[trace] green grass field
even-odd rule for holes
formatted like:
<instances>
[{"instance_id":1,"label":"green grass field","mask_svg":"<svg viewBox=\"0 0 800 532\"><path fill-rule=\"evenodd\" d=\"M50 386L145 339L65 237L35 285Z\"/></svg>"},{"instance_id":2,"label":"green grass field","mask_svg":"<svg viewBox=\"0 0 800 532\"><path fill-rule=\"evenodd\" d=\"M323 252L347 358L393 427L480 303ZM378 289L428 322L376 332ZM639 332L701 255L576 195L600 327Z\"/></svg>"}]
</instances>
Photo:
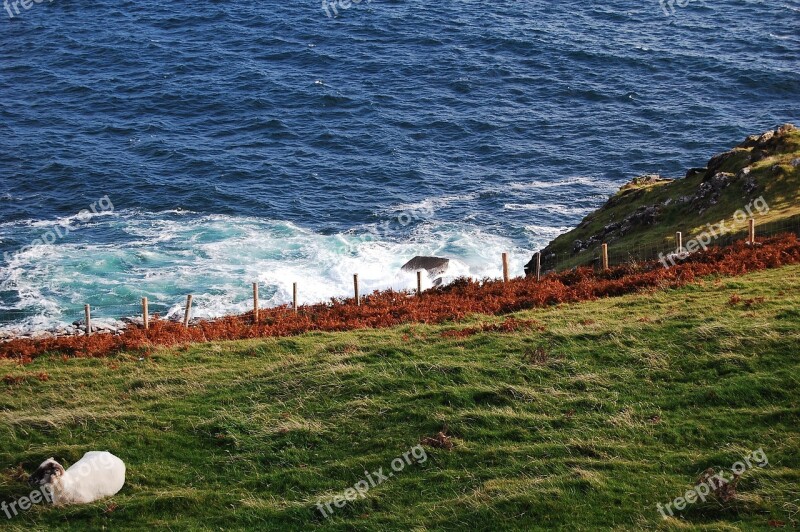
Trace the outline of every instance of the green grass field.
<instances>
[{"instance_id":1,"label":"green grass field","mask_svg":"<svg viewBox=\"0 0 800 532\"><path fill-rule=\"evenodd\" d=\"M127 484L115 498L82 507L54 508L40 505L9 520L0 512L3 529L344 530L535 530L657 529L753 530L800 523L800 267L794 266L732 278L711 279L685 288L516 313L515 318L538 320L544 329L507 333L480 333L464 338L443 337L442 332L505 319L478 315L469 322L211 344L159 351L147 360L130 355L91 360L44 357L25 367L0 360L0 433L0 501L10 502L32 491L21 477L51 455L69 466L89 450L111 450L128 464ZM770 465L745 472L734 500L697 502L665 521L655 507L685 494L705 468L726 469L751 451L762 447ZM391 461L442 429L453 438L454 449L426 447L427 461L414 463L326 519L314 508L367 477L363 471L390 470Z\"/></svg>"}]
</instances>

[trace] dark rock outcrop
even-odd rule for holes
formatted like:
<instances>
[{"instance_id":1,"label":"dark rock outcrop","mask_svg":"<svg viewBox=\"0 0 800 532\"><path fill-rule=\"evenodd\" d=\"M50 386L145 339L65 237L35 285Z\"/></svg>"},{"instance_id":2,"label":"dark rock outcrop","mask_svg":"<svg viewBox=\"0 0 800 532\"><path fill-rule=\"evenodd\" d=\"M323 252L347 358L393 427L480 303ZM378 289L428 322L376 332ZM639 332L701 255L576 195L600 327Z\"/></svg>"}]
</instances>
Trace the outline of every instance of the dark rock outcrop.
<instances>
[{"instance_id":1,"label":"dark rock outcrop","mask_svg":"<svg viewBox=\"0 0 800 532\"><path fill-rule=\"evenodd\" d=\"M402 266L401 269L406 272L413 272L421 270L427 271L429 275L436 276L444 274L447 270L449 266L449 259L445 258L424 256L417 256L412 259Z\"/></svg>"},{"instance_id":2,"label":"dark rock outcrop","mask_svg":"<svg viewBox=\"0 0 800 532\"><path fill-rule=\"evenodd\" d=\"M690 178L693 177L698 174L705 174L708 170L707 166L702 168L690 168L687 172L685 176L686 178Z\"/></svg>"},{"instance_id":3,"label":"dark rock outcrop","mask_svg":"<svg viewBox=\"0 0 800 532\"><path fill-rule=\"evenodd\" d=\"M414 272L424 270L432 281L434 286L440 286L443 281L442 276L448 270L450 260L446 258L423 256L417 256L412 259L402 266L400 270L407 272Z\"/></svg>"},{"instance_id":4,"label":"dark rock outcrop","mask_svg":"<svg viewBox=\"0 0 800 532\"><path fill-rule=\"evenodd\" d=\"M664 208L660 205L643 205L620 221L612 222L604 226L601 231L585 240L575 240L572 250L573 254L583 251L601 243L611 241L628 233L638 227L656 224Z\"/></svg>"},{"instance_id":5,"label":"dark rock outcrop","mask_svg":"<svg viewBox=\"0 0 800 532\"><path fill-rule=\"evenodd\" d=\"M699 186L696 193L691 200L691 205L700 214L704 212L708 207L715 205L719 201L722 191L730 185L736 178L735 174L724 172L719 172L710 179L706 179Z\"/></svg>"},{"instance_id":6,"label":"dark rock outcrop","mask_svg":"<svg viewBox=\"0 0 800 532\"><path fill-rule=\"evenodd\" d=\"M627 184L622 187L623 189L628 186L640 186L665 182L672 181L672 179L663 177L658 174L646 174L636 177Z\"/></svg>"},{"instance_id":7,"label":"dark rock outcrop","mask_svg":"<svg viewBox=\"0 0 800 532\"><path fill-rule=\"evenodd\" d=\"M718 154L711 158L708 163L704 180L710 180L720 173L727 162L739 157L744 158L741 162L742 166L750 165L772 155L781 150L785 135L797 129L793 124L785 124L773 130L768 131L760 135L750 135L741 143L732 150Z\"/></svg>"},{"instance_id":8,"label":"dark rock outcrop","mask_svg":"<svg viewBox=\"0 0 800 532\"><path fill-rule=\"evenodd\" d=\"M735 149L718 154L714 156L708 161L707 168L704 179L706 180L710 179L718 173L725 163L737 156L740 153L746 153L742 150Z\"/></svg>"}]
</instances>

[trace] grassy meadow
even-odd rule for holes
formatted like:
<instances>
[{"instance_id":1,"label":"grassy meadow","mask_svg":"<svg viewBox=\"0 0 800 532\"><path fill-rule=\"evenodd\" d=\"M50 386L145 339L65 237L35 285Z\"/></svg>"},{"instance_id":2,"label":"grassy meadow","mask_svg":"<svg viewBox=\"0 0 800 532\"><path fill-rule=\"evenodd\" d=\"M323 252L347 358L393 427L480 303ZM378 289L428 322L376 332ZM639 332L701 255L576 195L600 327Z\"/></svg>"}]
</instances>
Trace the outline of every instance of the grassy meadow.
<instances>
[{"instance_id":1,"label":"grassy meadow","mask_svg":"<svg viewBox=\"0 0 800 532\"><path fill-rule=\"evenodd\" d=\"M68 467L89 450L108 450L123 458L128 468L126 487L112 499L80 507L55 508L39 505L9 520L0 512L4 530L139 530L149 528L180 530L571 530L624 529L763 530L800 523L800 265L730 278L712 278L688 287L515 313L514 317L538 322L528 330L457 335L443 332L503 321L505 317L475 316L466 321L436 326L412 324L397 328L194 345L158 351L148 358L124 354L102 359L67 359L46 355L25 366L0 359L0 492L0 500L9 502L31 492L23 478L51 455ZM687 492L706 468L725 469L760 447L770 465L745 471L730 502L708 498L664 520L655 508ZM414 463L325 519L315 507L365 479L365 471L390 470L391 461L440 431L451 437L453 449L425 445L425 463Z\"/></svg>"}]
</instances>

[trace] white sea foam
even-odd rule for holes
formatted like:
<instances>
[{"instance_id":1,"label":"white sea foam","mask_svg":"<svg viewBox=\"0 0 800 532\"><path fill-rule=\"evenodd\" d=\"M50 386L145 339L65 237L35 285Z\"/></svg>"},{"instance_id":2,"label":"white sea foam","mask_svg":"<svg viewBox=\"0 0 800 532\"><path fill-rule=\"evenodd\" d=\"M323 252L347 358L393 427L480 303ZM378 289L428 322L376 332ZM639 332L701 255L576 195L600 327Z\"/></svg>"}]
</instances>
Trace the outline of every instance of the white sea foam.
<instances>
[{"instance_id":1,"label":"white sea foam","mask_svg":"<svg viewBox=\"0 0 800 532\"><path fill-rule=\"evenodd\" d=\"M467 194L460 194L436 196L415 202L398 204L390 208L390 212L399 212L403 211L418 212L427 212L432 213L437 209L441 209L449 206L454 203L460 203L477 200L480 196L480 193L471 193Z\"/></svg>"},{"instance_id":2,"label":"white sea foam","mask_svg":"<svg viewBox=\"0 0 800 532\"><path fill-rule=\"evenodd\" d=\"M521 193L528 195L530 191L562 188L571 189L578 185L588 188L590 193L603 196L616 192L619 188L616 184L596 178L577 176L556 181L515 182L500 188L490 187L472 193L435 196L414 202L401 203L389 208L387 212L400 212L404 211L428 213L433 214L438 209L446 208L453 204L476 201L485 195L502 195L507 194L517 196ZM527 209L515 203L509 203L506 208L517 210Z\"/></svg>"},{"instance_id":3,"label":"white sea foam","mask_svg":"<svg viewBox=\"0 0 800 532\"><path fill-rule=\"evenodd\" d=\"M525 230L530 232L536 236L547 238L548 242L554 238L570 230L572 228L568 226L556 226L530 225L526 225Z\"/></svg>"},{"instance_id":4,"label":"white sea foam","mask_svg":"<svg viewBox=\"0 0 800 532\"><path fill-rule=\"evenodd\" d=\"M504 209L517 211L522 210L533 210L558 214L567 215L585 215L593 211L594 209L590 207L575 207L563 205L546 203L518 204L516 203L508 203L504 205Z\"/></svg>"},{"instance_id":5,"label":"white sea foam","mask_svg":"<svg viewBox=\"0 0 800 532\"><path fill-rule=\"evenodd\" d=\"M577 176L555 181L514 182L508 185L511 190L524 191L534 189L540 189L563 188L574 189L575 185L579 185L584 186L599 192L613 193L619 188L615 183L595 178Z\"/></svg>"},{"instance_id":6,"label":"white sea foam","mask_svg":"<svg viewBox=\"0 0 800 532\"><path fill-rule=\"evenodd\" d=\"M60 226L63 227L73 227L76 223L85 224L96 218L117 216L118 214L111 210L100 210L94 212L87 210L68 216L45 220L31 219L13 221L0 223L0 228L22 227L41 228L48 229Z\"/></svg>"},{"instance_id":7,"label":"white sea foam","mask_svg":"<svg viewBox=\"0 0 800 532\"><path fill-rule=\"evenodd\" d=\"M37 246L15 255L10 263L0 269L0 290L15 293L17 301L10 307L32 313L24 322L26 327L41 329L67 324L82 316L83 303L90 303L97 318L113 318L139 314L139 297L148 296L152 310L175 316L181 315L186 294L193 294L193 316L209 318L248 311L251 306L251 282L260 282L262 306L276 306L291 303L292 283L298 281L300 304L322 302L334 297L352 297L353 274L358 272L362 294L389 288L400 290L416 288L416 275L399 272L402 265L417 254L451 258L451 266L443 281L448 282L460 276L498 278L501 274L501 253L509 252L512 273L522 275L523 265L530 257L530 250L518 247L512 240L464 223L421 223L405 234L364 237L368 227L330 236L302 228L290 222L221 215L175 217L174 213L139 213L124 211L104 222L103 231L118 234L120 244L98 244L78 232L83 241ZM542 237L532 235L531 246L537 245ZM435 281L424 276L426 289ZM9 326L20 326L19 320Z\"/></svg>"}]
</instances>

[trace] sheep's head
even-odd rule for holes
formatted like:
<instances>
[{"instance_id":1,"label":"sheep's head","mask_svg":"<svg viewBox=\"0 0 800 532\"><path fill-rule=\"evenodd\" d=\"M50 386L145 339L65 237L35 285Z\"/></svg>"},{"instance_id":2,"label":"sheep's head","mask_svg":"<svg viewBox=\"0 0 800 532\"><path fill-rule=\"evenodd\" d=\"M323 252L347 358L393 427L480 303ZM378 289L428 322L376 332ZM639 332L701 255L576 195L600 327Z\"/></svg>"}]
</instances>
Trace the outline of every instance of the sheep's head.
<instances>
[{"instance_id":1,"label":"sheep's head","mask_svg":"<svg viewBox=\"0 0 800 532\"><path fill-rule=\"evenodd\" d=\"M63 467L52 458L47 459L49 460L44 461L34 473L29 477L29 484L33 486L42 486L51 484L63 475L65 471Z\"/></svg>"}]
</instances>

